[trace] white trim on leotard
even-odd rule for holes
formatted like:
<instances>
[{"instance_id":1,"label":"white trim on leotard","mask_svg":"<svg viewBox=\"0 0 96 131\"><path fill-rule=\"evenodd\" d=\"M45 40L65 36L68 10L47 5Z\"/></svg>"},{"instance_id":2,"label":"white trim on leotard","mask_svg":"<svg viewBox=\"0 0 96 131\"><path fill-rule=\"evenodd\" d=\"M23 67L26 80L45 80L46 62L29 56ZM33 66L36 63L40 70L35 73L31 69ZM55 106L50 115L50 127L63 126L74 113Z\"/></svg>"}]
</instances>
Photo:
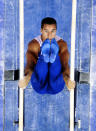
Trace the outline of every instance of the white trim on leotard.
<instances>
[{"instance_id":1,"label":"white trim on leotard","mask_svg":"<svg viewBox=\"0 0 96 131\"><path fill-rule=\"evenodd\" d=\"M37 40L40 45L41 48L43 42L41 38L41 35L39 35L33 39ZM59 41L61 38L62 40L62 38L56 35L55 37L56 41Z\"/></svg>"}]
</instances>

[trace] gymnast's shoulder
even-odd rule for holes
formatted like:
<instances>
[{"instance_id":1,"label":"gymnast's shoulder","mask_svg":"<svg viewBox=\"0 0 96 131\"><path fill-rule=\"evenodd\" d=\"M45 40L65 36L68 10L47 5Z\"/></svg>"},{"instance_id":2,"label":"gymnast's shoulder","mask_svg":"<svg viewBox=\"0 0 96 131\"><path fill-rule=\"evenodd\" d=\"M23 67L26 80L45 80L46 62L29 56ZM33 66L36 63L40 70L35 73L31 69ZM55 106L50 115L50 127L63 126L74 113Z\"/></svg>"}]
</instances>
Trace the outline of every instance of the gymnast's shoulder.
<instances>
[{"instance_id":1,"label":"gymnast's shoulder","mask_svg":"<svg viewBox=\"0 0 96 131\"><path fill-rule=\"evenodd\" d=\"M59 46L59 49L60 53L67 51L68 51L68 49L67 42L62 39L61 39L58 41L57 42Z\"/></svg>"},{"instance_id":2,"label":"gymnast's shoulder","mask_svg":"<svg viewBox=\"0 0 96 131\"><path fill-rule=\"evenodd\" d=\"M32 39L28 44L28 50L30 50L35 52L39 52L40 50L40 45L38 41L34 39Z\"/></svg>"}]
</instances>

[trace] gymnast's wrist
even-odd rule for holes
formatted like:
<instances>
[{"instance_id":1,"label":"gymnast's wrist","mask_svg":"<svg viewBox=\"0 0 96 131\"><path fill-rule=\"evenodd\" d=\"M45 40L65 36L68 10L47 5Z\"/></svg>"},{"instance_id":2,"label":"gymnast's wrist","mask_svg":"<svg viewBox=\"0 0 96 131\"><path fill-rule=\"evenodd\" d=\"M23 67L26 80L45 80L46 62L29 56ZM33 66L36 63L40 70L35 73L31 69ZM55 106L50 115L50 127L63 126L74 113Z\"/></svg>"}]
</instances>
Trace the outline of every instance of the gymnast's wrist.
<instances>
[{"instance_id":1,"label":"gymnast's wrist","mask_svg":"<svg viewBox=\"0 0 96 131\"><path fill-rule=\"evenodd\" d=\"M63 76L66 86L68 86L68 82L70 79L70 77L66 75L64 76Z\"/></svg>"},{"instance_id":2,"label":"gymnast's wrist","mask_svg":"<svg viewBox=\"0 0 96 131\"><path fill-rule=\"evenodd\" d=\"M32 75L33 71L34 70L29 69L25 69L24 74L24 76L31 75Z\"/></svg>"}]
</instances>

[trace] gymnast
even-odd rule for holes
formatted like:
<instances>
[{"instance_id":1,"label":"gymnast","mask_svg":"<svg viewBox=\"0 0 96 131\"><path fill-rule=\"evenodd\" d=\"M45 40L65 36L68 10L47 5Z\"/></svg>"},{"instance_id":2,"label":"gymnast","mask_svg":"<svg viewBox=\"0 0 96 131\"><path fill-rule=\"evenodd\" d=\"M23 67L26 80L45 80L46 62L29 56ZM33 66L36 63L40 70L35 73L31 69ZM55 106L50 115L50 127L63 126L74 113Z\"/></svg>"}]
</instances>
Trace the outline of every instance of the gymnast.
<instances>
[{"instance_id":1,"label":"gymnast","mask_svg":"<svg viewBox=\"0 0 96 131\"><path fill-rule=\"evenodd\" d=\"M26 66L24 72L24 78L20 80L19 81L19 87L25 89L27 86L30 80L33 88L37 93L44 94L56 94L60 92L64 89L64 87L65 83L69 91L75 88L75 81L71 81L70 78L70 69L68 64L69 58L69 54L66 42L58 36L56 34L57 27L57 23L55 19L50 17L45 17L41 22L41 35L38 36L29 42L27 51L26 56L26 62L27 60Z\"/></svg>"}]
</instances>

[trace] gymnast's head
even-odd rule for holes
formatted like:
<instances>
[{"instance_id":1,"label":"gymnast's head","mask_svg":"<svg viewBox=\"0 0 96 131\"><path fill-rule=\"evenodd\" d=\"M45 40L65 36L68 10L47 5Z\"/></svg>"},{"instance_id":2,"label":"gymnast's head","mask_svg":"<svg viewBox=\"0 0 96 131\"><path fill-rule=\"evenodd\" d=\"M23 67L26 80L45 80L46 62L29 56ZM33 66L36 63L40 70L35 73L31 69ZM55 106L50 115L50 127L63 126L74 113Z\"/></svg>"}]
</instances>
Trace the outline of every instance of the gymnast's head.
<instances>
[{"instance_id":1,"label":"gymnast's head","mask_svg":"<svg viewBox=\"0 0 96 131\"><path fill-rule=\"evenodd\" d=\"M43 41L47 39L47 38L51 41L54 37L55 39L57 27L57 23L55 19L50 17L45 17L47 18L42 19L41 24L41 33L42 35L41 36Z\"/></svg>"}]
</instances>

